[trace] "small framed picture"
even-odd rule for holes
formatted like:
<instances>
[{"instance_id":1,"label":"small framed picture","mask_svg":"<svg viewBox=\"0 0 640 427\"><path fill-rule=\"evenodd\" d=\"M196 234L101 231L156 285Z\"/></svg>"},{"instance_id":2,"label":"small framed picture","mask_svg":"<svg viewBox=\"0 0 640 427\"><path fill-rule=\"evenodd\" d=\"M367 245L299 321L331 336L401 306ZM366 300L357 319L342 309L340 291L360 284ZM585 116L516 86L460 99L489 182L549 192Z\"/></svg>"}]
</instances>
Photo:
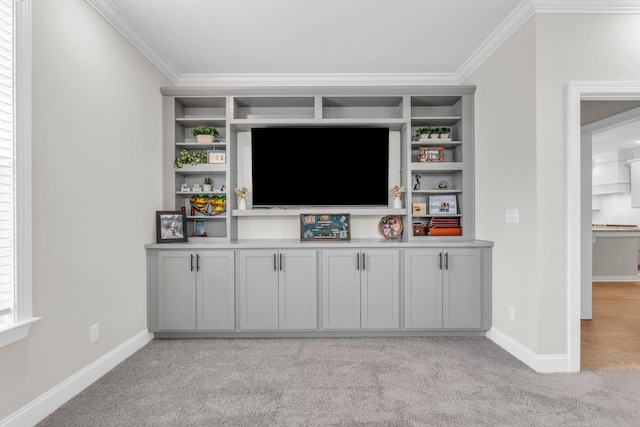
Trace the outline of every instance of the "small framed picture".
<instances>
[{"instance_id":1,"label":"small framed picture","mask_svg":"<svg viewBox=\"0 0 640 427\"><path fill-rule=\"evenodd\" d=\"M426 215L427 211L426 210L426 203L425 203L416 202L412 203L412 214L415 215Z\"/></svg>"},{"instance_id":2,"label":"small framed picture","mask_svg":"<svg viewBox=\"0 0 640 427\"><path fill-rule=\"evenodd\" d=\"M194 232L193 236L196 237L207 237L205 220L201 220L197 219L194 222Z\"/></svg>"},{"instance_id":3,"label":"small framed picture","mask_svg":"<svg viewBox=\"0 0 640 427\"><path fill-rule=\"evenodd\" d=\"M396 216L385 216L380 220L379 225L379 231L382 236L388 239L393 239L397 238L401 235L403 230L403 226L402 219Z\"/></svg>"},{"instance_id":4,"label":"small framed picture","mask_svg":"<svg viewBox=\"0 0 640 427\"><path fill-rule=\"evenodd\" d=\"M226 151L220 150L208 150L207 153L208 163L217 164L222 164L226 163Z\"/></svg>"},{"instance_id":5,"label":"small framed picture","mask_svg":"<svg viewBox=\"0 0 640 427\"><path fill-rule=\"evenodd\" d=\"M157 239L157 243L185 242L187 241L186 220L186 213L183 211L156 211Z\"/></svg>"},{"instance_id":6,"label":"small framed picture","mask_svg":"<svg viewBox=\"0 0 640 427\"><path fill-rule=\"evenodd\" d=\"M458 214L457 205L457 200L455 195L446 195L442 196L429 196L429 214Z\"/></svg>"},{"instance_id":7,"label":"small framed picture","mask_svg":"<svg viewBox=\"0 0 640 427\"><path fill-rule=\"evenodd\" d=\"M418 160L421 162L444 162L444 147L419 147L419 153Z\"/></svg>"}]
</instances>

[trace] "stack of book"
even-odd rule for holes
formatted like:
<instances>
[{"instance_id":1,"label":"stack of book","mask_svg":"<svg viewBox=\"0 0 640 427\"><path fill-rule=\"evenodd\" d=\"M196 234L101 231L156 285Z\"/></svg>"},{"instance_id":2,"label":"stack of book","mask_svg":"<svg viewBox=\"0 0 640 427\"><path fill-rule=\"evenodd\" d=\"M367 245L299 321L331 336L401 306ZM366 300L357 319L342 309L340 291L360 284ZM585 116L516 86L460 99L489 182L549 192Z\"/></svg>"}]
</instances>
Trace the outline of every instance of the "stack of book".
<instances>
[{"instance_id":1,"label":"stack of book","mask_svg":"<svg viewBox=\"0 0 640 427\"><path fill-rule=\"evenodd\" d=\"M429 224L429 235L434 236L458 236L462 235L462 230L459 218L432 218Z\"/></svg>"}]
</instances>

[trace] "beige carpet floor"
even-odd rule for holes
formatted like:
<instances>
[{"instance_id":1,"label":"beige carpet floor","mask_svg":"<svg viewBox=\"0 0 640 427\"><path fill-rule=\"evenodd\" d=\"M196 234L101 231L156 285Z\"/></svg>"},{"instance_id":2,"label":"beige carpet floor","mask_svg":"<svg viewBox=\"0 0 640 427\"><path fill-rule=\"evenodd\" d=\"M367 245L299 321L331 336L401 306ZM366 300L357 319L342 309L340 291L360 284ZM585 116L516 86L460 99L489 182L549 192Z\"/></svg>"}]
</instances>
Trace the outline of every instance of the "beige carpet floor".
<instances>
[{"instance_id":1,"label":"beige carpet floor","mask_svg":"<svg viewBox=\"0 0 640 427\"><path fill-rule=\"evenodd\" d=\"M352 338L218 339L154 340L41 422L40 427L107 426L424 426L640 426L640 371L586 371L568 374L538 374L486 338L448 338Z\"/></svg>"}]
</instances>

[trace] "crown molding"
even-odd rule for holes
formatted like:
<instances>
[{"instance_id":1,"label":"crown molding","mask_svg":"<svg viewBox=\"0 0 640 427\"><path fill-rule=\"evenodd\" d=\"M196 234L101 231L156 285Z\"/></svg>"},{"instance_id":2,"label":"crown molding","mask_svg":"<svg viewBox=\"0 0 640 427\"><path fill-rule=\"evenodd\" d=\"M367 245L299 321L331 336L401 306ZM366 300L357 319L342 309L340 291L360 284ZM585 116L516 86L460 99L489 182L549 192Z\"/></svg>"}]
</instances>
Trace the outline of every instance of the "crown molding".
<instances>
[{"instance_id":1,"label":"crown molding","mask_svg":"<svg viewBox=\"0 0 640 427\"><path fill-rule=\"evenodd\" d=\"M84 0L93 8L112 26L119 32L138 50L164 74L173 84L178 84L180 78L180 74L170 61L165 58L152 43L147 40L135 27L127 17L109 0Z\"/></svg>"},{"instance_id":2,"label":"crown molding","mask_svg":"<svg viewBox=\"0 0 640 427\"><path fill-rule=\"evenodd\" d=\"M640 0L530 0L534 3L536 13L636 13L640 12Z\"/></svg>"},{"instance_id":3,"label":"crown molding","mask_svg":"<svg viewBox=\"0 0 640 427\"><path fill-rule=\"evenodd\" d=\"M297 74L285 73L283 74L186 74L179 79L178 86L301 86L357 86L361 85L376 86L394 85L398 86L421 85L458 85L458 80L454 74L404 73L379 74L375 73L303 73Z\"/></svg>"},{"instance_id":4,"label":"crown molding","mask_svg":"<svg viewBox=\"0 0 640 427\"><path fill-rule=\"evenodd\" d=\"M461 83L486 60L528 20L536 11L534 5L531 0L524 0L518 6L498 27L462 65L456 73L458 82Z\"/></svg>"},{"instance_id":5,"label":"crown molding","mask_svg":"<svg viewBox=\"0 0 640 427\"><path fill-rule=\"evenodd\" d=\"M408 85L457 85L463 82L531 17L537 13L640 13L640 0L523 0L517 7L464 63L455 73L448 74L412 73L375 74L371 73L283 74L181 74L168 59L159 53L158 49L141 34L124 14L109 0L84 0L92 7L165 75L175 86L288 86L305 85L309 86Z\"/></svg>"}]
</instances>

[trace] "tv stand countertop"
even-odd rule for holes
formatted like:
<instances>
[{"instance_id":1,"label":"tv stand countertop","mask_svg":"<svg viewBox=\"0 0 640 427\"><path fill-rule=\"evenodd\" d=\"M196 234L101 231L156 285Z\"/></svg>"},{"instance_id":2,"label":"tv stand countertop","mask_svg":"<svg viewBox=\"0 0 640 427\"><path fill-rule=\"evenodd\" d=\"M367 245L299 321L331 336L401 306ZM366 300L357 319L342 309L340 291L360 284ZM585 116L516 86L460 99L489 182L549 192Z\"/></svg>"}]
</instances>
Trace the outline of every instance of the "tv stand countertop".
<instances>
[{"instance_id":1,"label":"tv stand countertop","mask_svg":"<svg viewBox=\"0 0 640 427\"><path fill-rule=\"evenodd\" d=\"M427 242L408 242L394 239L374 238L365 238L363 239L353 239L349 241L301 241L297 239L241 239L229 242L203 243L196 242L178 243L152 243L145 245L146 249L249 249L266 248L270 249L305 248L317 249L330 248L389 248L445 248L468 247L493 247L493 242L482 240L454 240L446 239L440 240L434 239Z\"/></svg>"}]
</instances>

